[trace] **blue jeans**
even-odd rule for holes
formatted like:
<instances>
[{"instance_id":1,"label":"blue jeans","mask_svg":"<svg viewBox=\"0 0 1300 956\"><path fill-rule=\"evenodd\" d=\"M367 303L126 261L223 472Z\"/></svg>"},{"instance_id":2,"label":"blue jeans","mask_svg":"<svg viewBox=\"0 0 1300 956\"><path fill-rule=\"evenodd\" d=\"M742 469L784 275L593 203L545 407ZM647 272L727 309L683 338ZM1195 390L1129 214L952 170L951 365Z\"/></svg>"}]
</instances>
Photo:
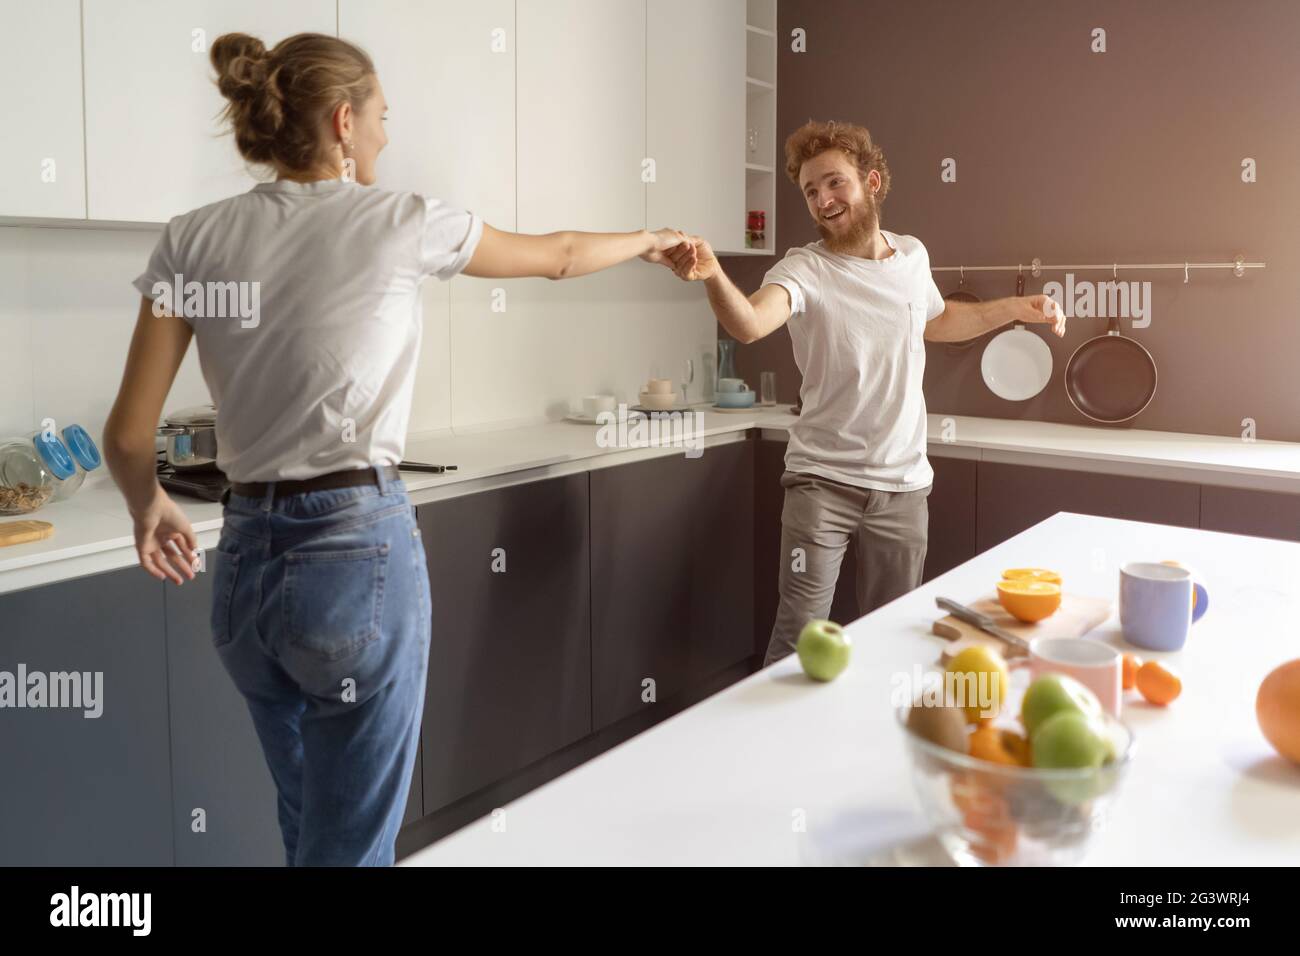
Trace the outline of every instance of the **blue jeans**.
<instances>
[{"instance_id":1,"label":"blue jeans","mask_svg":"<svg viewBox=\"0 0 1300 956\"><path fill-rule=\"evenodd\" d=\"M211 631L221 661L245 699L278 792L278 813L288 865L392 865L395 839L403 817L419 739L431 633L430 597L424 548L403 483L379 475L380 484L259 499L230 494L224 512L224 524L217 550L207 555L214 585Z\"/></svg>"}]
</instances>

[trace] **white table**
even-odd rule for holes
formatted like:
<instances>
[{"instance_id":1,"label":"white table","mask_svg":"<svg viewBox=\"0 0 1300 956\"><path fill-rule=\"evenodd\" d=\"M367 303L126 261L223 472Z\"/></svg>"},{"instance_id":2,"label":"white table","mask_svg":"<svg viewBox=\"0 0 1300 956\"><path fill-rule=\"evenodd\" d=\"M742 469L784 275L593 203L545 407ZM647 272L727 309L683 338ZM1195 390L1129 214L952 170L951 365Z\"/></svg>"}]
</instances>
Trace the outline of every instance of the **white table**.
<instances>
[{"instance_id":1,"label":"white table","mask_svg":"<svg viewBox=\"0 0 1300 956\"><path fill-rule=\"evenodd\" d=\"M929 633L939 593L966 602L990 592L1003 567L1044 566L1059 570L1073 592L1117 598L1118 567L1126 561L1175 559L1193 568L1210 590L1210 608L1181 652L1164 655L1184 678L1184 694L1166 710L1127 695L1123 717L1137 735L1139 749L1106 832L1099 836L1087 863L1119 865L1296 864L1300 858L1300 770L1275 754L1258 730L1253 709L1258 684L1275 665L1300 656L1300 544L1060 513L850 625L854 657L849 669L830 685L806 681L793 657L759 672L408 858L403 865L932 863L947 861L920 816L890 698L895 676L935 663L943 642ZM1123 646L1116 614L1093 635Z\"/></svg>"}]
</instances>

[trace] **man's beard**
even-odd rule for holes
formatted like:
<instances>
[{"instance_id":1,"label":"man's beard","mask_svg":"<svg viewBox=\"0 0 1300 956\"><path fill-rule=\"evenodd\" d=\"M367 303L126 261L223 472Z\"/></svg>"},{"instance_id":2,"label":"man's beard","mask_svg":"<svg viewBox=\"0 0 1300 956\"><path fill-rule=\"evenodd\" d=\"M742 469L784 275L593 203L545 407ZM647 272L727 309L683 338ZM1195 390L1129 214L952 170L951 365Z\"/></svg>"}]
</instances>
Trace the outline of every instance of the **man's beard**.
<instances>
[{"instance_id":1,"label":"man's beard","mask_svg":"<svg viewBox=\"0 0 1300 956\"><path fill-rule=\"evenodd\" d=\"M860 203L847 209L844 215L852 215L848 228L840 233L833 232L819 219L816 225L827 249L836 253L848 253L863 248L877 232L879 218L879 208L873 197L869 195Z\"/></svg>"}]
</instances>

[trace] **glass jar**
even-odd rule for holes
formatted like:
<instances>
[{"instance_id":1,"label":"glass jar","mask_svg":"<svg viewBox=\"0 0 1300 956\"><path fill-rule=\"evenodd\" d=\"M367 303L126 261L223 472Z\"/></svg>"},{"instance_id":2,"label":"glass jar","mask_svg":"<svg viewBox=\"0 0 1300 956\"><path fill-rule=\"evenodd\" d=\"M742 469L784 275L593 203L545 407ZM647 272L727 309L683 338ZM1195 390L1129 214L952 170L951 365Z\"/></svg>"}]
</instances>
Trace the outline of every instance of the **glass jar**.
<instances>
[{"instance_id":1,"label":"glass jar","mask_svg":"<svg viewBox=\"0 0 1300 956\"><path fill-rule=\"evenodd\" d=\"M79 489L84 480L85 473L79 470L71 454L58 435L50 431L38 431L31 436L31 442L47 471L54 477L51 501L59 501L68 499Z\"/></svg>"},{"instance_id":2,"label":"glass jar","mask_svg":"<svg viewBox=\"0 0 1300 956\"><path fill-rule=\"evenodd\" d=\"M46 466L30 439L19 437L0 440L0 515L18 515L32 513L48 502L54 493L56 479Z\"/></svg>"}]
</instances>

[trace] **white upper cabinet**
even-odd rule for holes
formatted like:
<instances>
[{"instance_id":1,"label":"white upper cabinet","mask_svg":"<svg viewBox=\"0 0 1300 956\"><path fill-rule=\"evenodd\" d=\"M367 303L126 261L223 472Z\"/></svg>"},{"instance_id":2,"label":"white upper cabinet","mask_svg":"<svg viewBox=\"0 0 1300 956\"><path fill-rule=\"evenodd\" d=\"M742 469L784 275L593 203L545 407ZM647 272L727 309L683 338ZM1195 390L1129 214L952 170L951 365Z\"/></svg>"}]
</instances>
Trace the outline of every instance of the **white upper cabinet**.
<instances>
[{"instance_id":1,"label":"white upper cabinet","mask_svg":"<svg viewBox=\"0 0 1300 956\"><path fill-rule=\"evenodd\" d=\"M365 48L374 61L390 112L386 128L390 141L377 162L378 185L386 189L415 191L471 210L499 229L514 231L515 224L515 0L339 0L339 35Z\"/></svg>"},{"instance_id":2,"label":"white upper cabinet","mask_svg":"<svg viewBox=\"0 0 1300 956\"><path fill-rule=\"evenodd\" d=\"M237 151L231 136L222 134L219 114L225 103L216 89L208 52L213 41L224 32L248 32L270 46L297 32L337 33L336 0L83 0L84 60L88 214L90 219L162 222L196 207L248 190L257 182ZM42 5L26 3L24 9Z\"/></svg>"},{"instance_id":3,"label":"white upper cabinet","mask_svg":"<svg viewBox=\"0 0 1300 956\"><path fill-rule=\"evenodd\" d=\"M0 0L0 89L4 90L5 141L0 151L0 216L66 218L85 218L84 145L83 141L80 17L79 0Z\"/></svg>"},{"instance_id":4,"label":"white upper cabinet","mask_svg":"<svg viewBox=\"0 0 1300 956\"><path fill-rule=\"evenodd\" d=\"M647 0L647 151L655 162L656 180L647 187L648 228L672 227L703 236L717 251L743 249L745 228L746 0Z\"/></svg>"},{"instance_id":5,"label":"white upper cabinet","mask_svg":"<svg viewBox=\"0 0 1300 956\"><path fill-rule=\"evenodd\" d=\"M645 186L642 179L642 160L647 156L645 116L645 0L519 0L517 7L517 145L518 231L538 234L555 230L628 231L645 228Z\"/></svg>"}]
</instances>

